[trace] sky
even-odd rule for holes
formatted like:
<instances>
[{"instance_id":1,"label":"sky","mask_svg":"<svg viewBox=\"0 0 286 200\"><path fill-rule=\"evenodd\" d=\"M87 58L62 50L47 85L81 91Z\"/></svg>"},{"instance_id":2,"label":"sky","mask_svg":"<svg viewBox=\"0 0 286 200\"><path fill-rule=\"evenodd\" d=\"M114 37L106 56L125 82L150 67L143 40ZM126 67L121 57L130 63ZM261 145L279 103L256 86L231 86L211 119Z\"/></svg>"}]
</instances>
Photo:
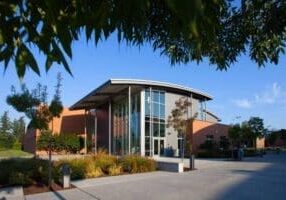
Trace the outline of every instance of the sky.
<instances>
[{"instance_id":1,"label":"sky","mask_svg":"<svg viewBox=\"0 0 286 200\"><path fill-rule=\"evenodd\" d=\"M207 93L213 96L214 100L207 102L207 109L219 116L224 124L236 123L247 120L252 116L257 116L263 118L265 123L265 127L272 129L286 128L286 66L285 68L286 55L282 56L278 65L266 64L265 68L258 68L257 64L250 60L247 55L243 55L237 58L238 62L234 64L226 71L218 71L215 66L205 62L199 64L192 62L185 65L178 65L172 66L166 56L161 56L159 51L154 52L150 44L139 47L127 46L124 43L118 44L116 37L112 37L101 42L96 46L91 42L89 43L83 38L73 43L73 58L69 62L73 73L73 77L68 74L61 66L54 64L51 70L47 74L44 69L44 56L35 51L34 52L41 68L41 77L29 70L22 81L27 84L28 88L33 88L39 82L48 86L49 97L51 98L54 93L57 72L62 72L63 79L62 96L62 100L65 106L69 107L85 95L110 78L131 78L152 80L168 82L190 87ZM3 63L0 63L0 116L4 111L8 111L11 118L17 118L24 115L15 111L12 107L7 105L6 98L11 92L11 85L19 87L20 82L16 75L14 63L10 62L8 69L4 74Z\"/></svg>"}]
</instances>

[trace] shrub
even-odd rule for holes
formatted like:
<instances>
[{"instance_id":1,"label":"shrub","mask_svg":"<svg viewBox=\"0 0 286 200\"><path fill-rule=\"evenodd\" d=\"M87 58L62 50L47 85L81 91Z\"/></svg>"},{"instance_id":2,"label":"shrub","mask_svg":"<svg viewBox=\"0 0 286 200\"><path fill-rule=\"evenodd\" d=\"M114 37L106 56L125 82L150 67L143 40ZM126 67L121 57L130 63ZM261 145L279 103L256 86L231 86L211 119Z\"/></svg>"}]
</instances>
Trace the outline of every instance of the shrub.
<instances>
[{"instance_id":1,"label":"shrub","mask_svg":"<svg viewBox=\"0 0 286 200\"><path fill-rule=\"evenodd\" d=\"M109 167L108 170L108 174L111 176L120 175L122 172L123 171L122 166L118 165L113 165Z\"/></svg>"},{"instance_id":2,"label":"shrub","mask_svg":"<svg viewBox=\"0 0 286 200\"><path fill-rule=\"evenodd\" d=\"M22 145L21 144L18 140L15 140L14 145L13 143L12 149L17 150L21 150Z\"/></svg>"},{"instance_id":3,"label":"shrub","mask_svg":"<svg viewBox=\"0 0 286 200\"><path fill-rule=\"evenodd\" d=\"M91 160L87 162L85 172L85 178L93 178L101 176L104 174L100 167L96 166L93 160Z\"/></svg>"},{"instance_id":4,"label":"shrub","mask_svg":"<svg viewBox=\"0 0 286 200\"><path fill-rule=\"evenodd\" d=\"M37 142L37 147L39 150L43 150L48 151L49 149L49 141L52 141L51 150L54 151L58 152L65 151L71 153L78 153L76 152L80 151L81 147L80 137L75 134L65 134L61 133L56 135L53 135L51 131L43 131L39 138Z\"/></svg>"},{"instance_id":5,"label":"shrub","mask_svg":"<svg viewBox=\"0 0 286 200\"><path fill-rule=\"evenodd\" d=\"M86 165L87 163L85 159L81 159L75 158L77 159L64 160L56 161L54 164L55 178L58 179L60 178L61 174L61 168L64 164L68 164L70 167L72 172L71 174L71 178L72 180L81 179L85 178L86 170Z\"/></svg>"},{"instance_id":6,"label":"shrub","mask_svg":"<svg viewBox=\"0 0 286 200\"><path fill-rule=\"evenodd\" d=\"M19 184L24 185L29 184L34 181L38 181L42 182L47 183L48 179L48 161L39 159L21 159L17 158L19 159L9 159L1 160L0 163L0 184L9 184L7 185L15 184Z\"/></svg>"},{"instance_id":7,"label":"shrub","mask_svg":"<svg viewBox=\"0 0 286 200\"><path fill-rule=\"evenodd\" d=\"M54 135L52 135L52 132L47 130L43 131L42 131L38 140L37 141L37 146L38 150L43 150L48 152L49 148L49 144L52 140L53 141L53 145L52 143L51 148L52 151L56 149L56 145L54 143L56 140Z\"/></svg>"},{"instance_id":8,"label":"shrub","mask_svg":"<svg viewBox=\"0 0 286 200\"><path fill-rule=\"evenodd\" d=\"M120 162L122 166L124 171L130 173L137 173L144 172L155 171L156 169L156 162L152 159L151 159L144 157L133 155L129 155L131 156L126 156L122 158Z\"/></svg>"},{"instance_id":9,"label":"shrub","mask_svg":"<svg viewBox=\"0 0 286 200\"><path fill-rule=\"evenodd\" d=\"M8 180L9 185L24 185L31 184L32 182L32 181L28 174L25 174L21 172L12 172L9 177L9 182Z\"/></svg>"},{"instance_id":10,"label":"shrub","mask_svg":"<svg viewBox=\"0 0 286 200\"><path fill-rule=\"evenodd\" d=\"M64 145L66 149L65 150L71 153L76 153L81 150L80 145L80 139L77 135L73 134L61 134L57 137L63 137L64 141Z\"/></svg>"},{"instance_id":11,"label":"shrub","mask_svg":"<svg viewBox=\"0 0 286 200\"><path fill-rule=\"evenodd\" d=\"M108 154L104 151L99 151L99 153L93 157L94 161L96 166L100 168L104 173L108 174L109 172L109 168L116 165L117 163L117 158L114 156Z\"/></svg>"}]
</instances>

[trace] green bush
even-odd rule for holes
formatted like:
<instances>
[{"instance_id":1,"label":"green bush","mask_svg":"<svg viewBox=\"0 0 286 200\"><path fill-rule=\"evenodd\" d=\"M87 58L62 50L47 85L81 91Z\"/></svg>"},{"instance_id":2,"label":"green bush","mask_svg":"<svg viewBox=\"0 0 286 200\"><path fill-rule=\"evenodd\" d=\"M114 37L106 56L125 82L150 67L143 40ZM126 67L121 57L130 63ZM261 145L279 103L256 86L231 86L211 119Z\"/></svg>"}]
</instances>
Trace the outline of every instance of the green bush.
<instances>
[{"instance_id":1,"label":"green bush","mask_svg":"<svg viewBox=\"0 0 286 200\"><path fill-rule=\"evenodd\" d=\"M76 153L81 150L80 145L80 137L74 134L61 134L57 137L63 137L64 141L64 145L66 149L65 150L71 153Z\"/></svg>"},{"instance_id":2,"label":"green bush","mask_svg":"<svg viewBox=\"0 0 286 200\"><path fill-rule=\"evenodd\" d=\"M113 176L120 175L121 174L123 170L121 165L113 165L109 167L108 170L108 175Z\"/></svg>"},{"instance_id":3,"label":"green bush","mask_svg":"<svg viewBox=\"0 0 286 200\"><path fill-rule=\"evenodd\" d=\"M70 167L72 172L71 174L71 178L72 180L81 179L85 178L87 162L86 160L81 158L77 158L77 159L64 160L56 161L54 164L54 169L55 179L59 179L62 174L61 173L61 168L64 164L68 164Z\"/></svg>"},{"instance_id":4,"label":"green bush","mask_svg":"<svg viewBox=\"0 0 286 200\"><path fill-rule=\"evenodd\" d=\"M13 143L12 149L17 150L21 150L22 144L17 140L15 140L14 145Z\"/></svg>"},{"instance_id":5,"label":"green bush","mask_svg":"<svg viewBox=\"0 0 286 200\"><path fill-rule=\"evenodd\" d=\"M39 150L43 150L48 151L49 147L49 141L52 141L51 145L52 151L60 152L65 151L71 153L76 153L81 150L81 146L80 137L74 134L64 134L62 133L54 135L50 132L52 131L43 131L39 138L37 142L37 147Z\"/></svg>"},{"instance_id":6,"label":"green bush","mask_svg":"<svg viewBox=\"0 0 286 200\"><path fill-rule=\"evenodd\" d=\"M96 166L100 168L104 173L108 174L109 172L109 168L116 165L117 163L117 158L114 156L110 155L103 151L100 151L97 155L93 157L94 161Z\"/></svg>"},{"instance_id":7,"label":"green bush","mask_svg":"<svg viewBox=\"0 0 286 200\"><path fill-rule=\"evenodd\" d=\"M129 155L131 156L127 156L123 157L120 161L121 166L122 165L124 171L130 173L137 173L144 172L155 171L156 169L156 162L152 159L151 159L144 157L133 155Z\"/></svg>"},{"instance_id":8,"label":"green bush","mask_svg":"<svg viewBox=\"0 0 286 200\"><path fill-rule=\"evenodd\" d=\"M37 181L47 183L48 179L48 161L39 159L22 159L19 158L15 159L5 159L0 161L0 184L4 185L5 184L11 185L16 184L20 184L25 185L29 184L34 181Z\"/></svg>"},{"instance_id":9,"label":"green bush","mask_svg":"<svg viewBox=\"0 0 286 200\"><path fill-rule=\"evenodd\" d=\"M0 149L10 149L12 148L14 143L15 143L15 137L12 135L4 134L0 133Z\"/></svg>"}]
</instances>

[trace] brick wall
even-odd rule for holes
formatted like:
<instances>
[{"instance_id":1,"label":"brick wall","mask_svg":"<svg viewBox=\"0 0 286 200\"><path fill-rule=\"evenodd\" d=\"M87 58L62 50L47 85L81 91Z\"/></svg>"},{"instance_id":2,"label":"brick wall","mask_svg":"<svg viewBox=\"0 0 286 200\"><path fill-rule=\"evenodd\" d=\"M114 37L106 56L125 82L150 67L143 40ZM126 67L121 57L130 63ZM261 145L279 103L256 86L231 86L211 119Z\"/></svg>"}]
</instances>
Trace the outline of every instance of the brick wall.
<instances>
[{"instance_id":1,"label":"brick wall","mask_svg":"<svg viewBox=\"0 0 286 200\"><path fill-rule=\"evenodd\" d=\"M213 135L213 139L217 144L220 140L220 136L224 136L228 137L228 134L229 126L224 124L209 122L205 121L195 120L193 123L193 150L194 152L198 151L199 148L201 144L202 144L206 141L207 135Z\"/></svg>"}]
</instances>

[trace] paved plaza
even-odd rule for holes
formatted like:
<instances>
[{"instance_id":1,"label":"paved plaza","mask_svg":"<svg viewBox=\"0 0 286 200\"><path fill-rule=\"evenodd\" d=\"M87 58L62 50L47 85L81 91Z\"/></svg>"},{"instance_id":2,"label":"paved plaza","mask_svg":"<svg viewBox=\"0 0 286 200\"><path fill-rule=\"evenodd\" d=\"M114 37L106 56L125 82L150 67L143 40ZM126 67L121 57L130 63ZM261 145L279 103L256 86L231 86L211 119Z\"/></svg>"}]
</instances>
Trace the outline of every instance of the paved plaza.
<instances>
[{"instance_id":1,"label":"paved plaza","mask_svg":"<svg viewBox=\"0 0 286 200\"><path fill-rule=\"evenodd\" d=\"M286 154L268 154L262 158L258 157L248 158L241 162L235 161L211 160L196 160L196 166L198 170L182 173L175 173L156 171L158 172L100 178L72 182L78 188L57 192L52 192L25 196L26 200L47 199L72 199L76 200L80 199L87 200L91 199L114 200L120 199L129 200L148 200L158 199L171 200L189 199L194 200L234 200L238 199L263 200L273 199L274 200L286 200Z\"/></svg>"}]
</instances>

